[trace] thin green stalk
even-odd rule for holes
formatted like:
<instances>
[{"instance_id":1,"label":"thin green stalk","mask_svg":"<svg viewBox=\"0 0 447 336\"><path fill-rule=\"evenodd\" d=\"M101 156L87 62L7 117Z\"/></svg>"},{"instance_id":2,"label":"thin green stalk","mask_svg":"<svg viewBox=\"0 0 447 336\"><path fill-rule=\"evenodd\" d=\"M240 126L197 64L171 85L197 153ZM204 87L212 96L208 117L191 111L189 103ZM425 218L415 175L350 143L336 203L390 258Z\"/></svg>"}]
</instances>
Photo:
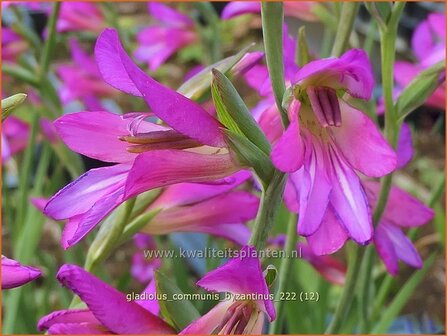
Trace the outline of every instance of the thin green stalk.
<instances>
[{"instance_id":1,"label":"thin green stalk","mask_svg":"<svg viewBox=\"0 0 447 336\"><path fill-rule=\"evenodd\" d=\"M359 283L359 295L360 317L360 333L366 333L370 328L370 321L369 317L370 309L370 288L372 269L373 264L374 260L374 250L373 246L367 246L366 250L362 259L361 272Z\"/></svg>"},{"instance_id":2,"label":"thin green stalk","mask_svg":"<svg viewBox=\"0 0 447 336\"><path fill-rule=\"evenodd\" d=\"M42 56L40 61L41 71L40 75L42 82L46 78L51 60L51 57L54 53L57 32L56 31L56 25L60 10L61 2L54 2L51 15L49 20L48 29L48 35L47 39L43 48Z\"/></svg>"},{"instance_id":3,"label":"thin green stalk","mask_svg":"<svg viewBox=\"0 0 447 336\"><path fill-rule=\"evenodd\" d=\"M363 250L358 245L352 245L349 254L348 270L347 272L345 286L341 297L335 312L334 316L324 334L334 334L338 333L346 317L346 313L349 309L353 300L355 292L355 288L359 274Z\"/></svg>"},{"instance_id":4,"label":"thin green stalk","mask_svg":"<svg viewBox=\"0 0 447 336\"><path fill-rule=\"evenodd\" d=\"M285 91L284 69L283 56L283 46L282 42L284 13L283 12L283 3L279 2L262 2L261 6L262 24L263 38L266 55L266 61L271 81L277 107L280 112L282 122L285 129L289 124L287 113L282 106L282 102Z\"/></svg>"},{"instance_id":5,"label":"thin green stalk","mask_svg":"<svg viewBox=\"0 0 447 336\"><path fill-rule=\"evenodd\" d=\"M346 50L351 33L353 29L354 22L359 8L360 2L344 2L341 12L340 19L338 23L335 39L335 42L330 55L338 57Z\"/></svg>"},{"instance_id":6,"label":"thin green stalk","mask_svg":"<svg viewBox=\"0 0 447 336\"><path fill-rule=\"evenodd\" d=\"M285 253L285 257L281 262L279 273L279 283L277 293L281 293L287 291L287 284L289 277L292 260L291 256L293 249L296 249L296 243L297 235L296 231L297 215L290 213L289 218L287 229L287 235L284 249ZM281 331L283 320L284 305L285 301L283 300L279 300L276 305L277 319L270 325L269 334L281 334Z\"/></svg>"},{"instance_id":7,"label":"thin green stalk","mask_svg":"<svg viewBox=\"0 0 447 336\"><path fill-rule=\"evenodd\" d=\"M281 203L286 179L286 175L278 171L275 171L270 183L262 193L261 203L255 222L249 242L249 245L255 246L257 250L261 250L264 247L268 237L268 234L274 222L279 207Z\"/></svg>"},{"instance_id":8,"label":"thin green stalk","mask_svg":"<svg viewBox=\"0 0 447 336\"><path fill-rule=\"evenodd\" d=\"M24 225L26 217L28 207L28 203L29 189L32 173L33 162L33 158L35 153L35 144L37 135L38 123L39 119L37 114L34 114L32 119L31 130L25 153L24 154L23 161L21 165L18 194L18 199L19 199L17 211L17 225L19 232Z\"/></svg>"},{"instance_id":9,"label":"thin green stalk","mask_svg":"<svg viewBox=\"0 0 447 336\"><path fill-rule=\"evenodd\" d=\"M222 53L221 46L222 42L221 40L220 23L220 19L215 10L210 2L198 2L197 5L202 14L203 18L207 22L210 29L210 36L209 34L208 39L210 58L210 63L212 64L222 59Z\"/></svg>"}]
</instances>

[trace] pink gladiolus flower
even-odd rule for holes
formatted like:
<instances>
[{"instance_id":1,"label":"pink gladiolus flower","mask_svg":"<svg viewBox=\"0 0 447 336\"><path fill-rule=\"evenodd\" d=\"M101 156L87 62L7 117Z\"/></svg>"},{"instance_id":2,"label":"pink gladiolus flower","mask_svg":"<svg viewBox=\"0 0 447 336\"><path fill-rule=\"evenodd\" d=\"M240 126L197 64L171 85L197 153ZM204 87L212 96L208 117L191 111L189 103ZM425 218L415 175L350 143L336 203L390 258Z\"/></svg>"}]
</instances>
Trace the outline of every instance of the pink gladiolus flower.
<instances>
[{"instance_id":1,"label":"pink gladiolus flower","mask_svg":"<svg viewBox=\"0 0 447 336\"><path fill-rule=\"evenodd\" d=\"M104 110L98 98L105 97L116 95L116 91L104 82L99 71L94 59L89 56L79 45L75 39L70 40L71 57L73 64L58 65L57 72L63 83L59 93L63 104L65 104L78 99L82 101L88 110Z\"/></svg>"},{"instance_id":2,"label":"pink gladiolus flower","mask_svg":"<svg viewBox=\"0 0 447 336\"><path fill-rule=\"evenodd\" d=\"M197 282L198 285L209 291L218 292L227 292L233 295L232 299L223 301L219 303L206 314L193 322L179 333L182 334L261 334L265 316L264 313L268 315L269 321L273 321L276 316L275 310L269 290L263 275L260 262L256 254L256 248L249 246L244 246L240 252L239 257L234 258L218 268L210 272ZM237 295L245 296L245 299L240 299Z\"/></svg>"},{"instance_id":3,"label":"pink gladiolus flower","mask_svg":"<svg viewBox=\"0 0 447 336\"><path fill-rule=\"evenodd\" d=\"M398 262L400 260L411 266L418 268L422 267L423 263L416 249L409 238L401 230L405 228L418 227L430 221L434 215L434 211L412 196L397 187L393 186L390 192L389 199L380 222L375 231L374 239L375 247L387 270L393 276L397 275L399 269ZM363 181L371 206L375 207L380 190L380 183L372 181Z\"/></svg>"},{"instance_id":4,"label":"pink gladiolus flower","mask_svg":"<svg viewBox=\"0 0 447 336\"><path fill-rule=\"evenodd\" d=\"M2 138L1 145L2 157L2 161L5 162L15 154L23 150L26 146L28 141L30 129L29 125L20 119L13 116L9 116L2 124Z\"/></svg>"},{"instance_id":5,"label":"pink gladiolus flower","mask_svg":"<svg viewBox=\"0 0 447 336\"><path fill-rule=\"evenodd\" d=\"M62 238L64 249L76 243L95 227L103 218L124 201L148 190L183 182L203 183L218 180L217 183L232 183L234 179L228 176L240 170L241 166L236 162L227 146L221 124L198 104L173 90L163 86L148 76L133 63L123 49L115 30L106 29L98 39L95 50L98 66L106 82L123 91L144 98L154 114L167 124L170 128L145 121L146 114L134 114L123 118L115 114L104 112L81 112L64 116L55 121L56 127L63 141L74 151L93 158L118 164L114 166L90 170L52 197L45 208L45 213L56 220L69 219Z\"/></svg>"},{"instance_id":6,"label":"pink gladiolus flower","mask_svg":"<svg viewBox=\"0 0 447 336\"><path fill-rule=\"evenodd\" d=\"M150 15L158 21L158 24L146 28L137 34L137 39L139 46L134 54L136 59L143 62L147 62L151 71L157 70L160 65L164 64L167 59L180 49L196 42L198 37L194 27L194 21L185 15L163 4L155 2L149 2L148 7Z\"/></svg>"},{"instance_id":7,"label":"pink gladiolus flower","mask_svg":"<svg viewBox=\"0 0 447 336\"><path fill-rule=\"evenodd\" d=\"M83 31L96 32L98 33L106 27L104 17L96 4L89 2L73 2L70 1L62 3L57 24L57 31L60 32Z\"/></svg>"},{"instance_id":8,"label":"pink gladiolus flower","mask_svg":"<svg viewBox=\"0 0 447 336\"><path fill-rule=\"evenodd\" d=\"M1 260L1 269L2 289L9 289L21 286L41 276L41 271L34 267L21 265L19 262L8 258L2 255Z\"/></svg>"},{"instance_id":9,"label":"pink gladiolus flower","mask_svg":"<svg viewBox=\"0 0 447 336\"><path fill-rule=\"evenodd\" d=\"M319 21L318 17L312 12L313 8L316 4L312 2L306 1L291 1L287 2L284 2L284 12L285 16L294 17L302 20L309 21ZM239 1L235 1L227 4L222 13L221 17L225 20L238 16L245 14L261 14L261 6L260 2L252 1L241 2Z\"/></svg>"},{"instance_id":10,"label":"pink gladiolus flower","mask_svg":"<svg viewBox=\"0 0 447 336\"><path fill-rule=\"evenodd\" d=\"M128 301L125 295L79 267L74 265L63 265L56 276L59 282L70 289L81 298L88 308L84 309L73 309L56 311L40 319L38 323L38 330L47 330L49 334L174 334L173 329L157 316L158 308L149 308L149 306L158 305L157 301ZM153 283L148 288L144 291L153 293Z\"/></svg>"},{"instance_id":11,"label":"pink gladiolus flower","mask_svg":"<svg viewBox=\"0 0 447 336\"><path fill-rule=\"evenodd\" d=\"M384 176L395 169L397 161L396 155L375 125L366 115L347 104L343 99L338 97L337 91L362 99L370 99L373 87L373 77L369 61L364 51L355 49L347 52L339 58L324 59L311 62L298 71L293 86L294 94L297 99L292 101L289 108L290 125L275 145L271 154L273 162L278 169L291 173L286 190L286 202L292 211L299 212L298 233L306 237L314 253L318 255L332 253L339 249L349 237L360 244L369 244L373 232L369 207L363 188L355 170L367 176L374 177Z\"/></svg>"},{"instance_id":12,"label":"pink gladiolus flower","mask_svg":"<svg viewBox=\"0 0 447 336\"><path fill-rule=\"evenodd\" d=\"M394 69L394 78L398 85L402 88L406 87L421 71L445 59L446 38L445 33L446 19L444 14L440 13L433 13L415 29L412 41L412 48L418 62L415 64L403 61L396 61ZM430 106L444 110L445 108L445 77L441 86L435 90L431 97L427 100L426 104Z\"/></svg>"}]
</instances>

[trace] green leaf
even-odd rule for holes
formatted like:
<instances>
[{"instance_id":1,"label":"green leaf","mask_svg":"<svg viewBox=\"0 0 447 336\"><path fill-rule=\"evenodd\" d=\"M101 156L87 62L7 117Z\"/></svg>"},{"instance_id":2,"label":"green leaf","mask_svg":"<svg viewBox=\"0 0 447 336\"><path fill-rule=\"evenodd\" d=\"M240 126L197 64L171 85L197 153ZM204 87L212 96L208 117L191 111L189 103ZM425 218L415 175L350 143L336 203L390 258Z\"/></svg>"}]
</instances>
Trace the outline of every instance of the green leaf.
<instances>
[{"instance_id":1,"label":"green leaf","mask_svg":"<svg viewBox=\"0 0 447 336\"><path fill-rule=\"evenodd\" d=\"M284 95L285 89L283 54L283 18L284 20L283 6L283 2L262 2L261 4L262 24L263 36L266 55L266 61L277 107L280 112L282 121L284 126L288 126L288 119L287 114L282 107L282 99Z\"/></svg>"},{"instance_id":2,"label":"green leaf","mask_svg":"<svg viewBox=\"0 0 447 336\"><path fill-rule=\"evenodd\" d=\"M298 39L296 57L297 55L297 64L301 67L308 63L311 59L311 57L309 53L309 49L306 38L305 33L305 26L301 26L298 31Z\"/></svg>"},{"instance_id":3,"label":"green leaf","mask_svg":"<svg viewBox=\"0 0 447 336\"><path fill-rule=\"evenodd\" d=\"M12 110L22 103L26 99L27 95L23 93L19 93L12 96L2 99L1 105L2 115L2 121L3 121L11 114Z\"/></svg>"},{"instance_id":4,"label":"green leaf","mask_svg":"<svg viewBox=\"0 0 447 336\"><path fill-rule=\"evenodd\" d=\"M145 212L134 219L128 224L125 226L122 234L120 238L120 242L124 242L137 233L143 228L147 225L150 225L150 221L163 209L154 209L149 211Z\"/></svg>"},{"instance_id":5,"label":"green leaf","mask_svg":"<svg viewBox=\"0 0 447 336\"><path fill-rule=\"evenodd\" d=\"M26 83L34 87L37 87L38 83L37 77L27 69L15 64L4 62L2 65L2 74L8 75L19 81Z\"/></svg>"},{"instance_id":6,"label":"green leaf","mask_svg":"<svg viewBox=\"0 0 447 336\"><path fill-rule=\"evenodd\" d=\"M230 130L223 129L227 136L227 141L234 154L235 152L238 162L242 165L253 168L256 174L262 181L265 187L269 183L275 170L268 155L267 155L245 137Z\"/></svg>"},{"instance_id":7,"label":"green leaf","mask_svg":"<svg viewBox=\"0 0 447 336\"><path fill-rule=\"evenodd\" d=\"M264 270L263 274L268 287L270 288L274 284L277 277L277 274L278 272L275 266L271 264L267 266L268 267Z\"/></svg>"},{"instance_id":8,"label":"green leaf","mask_svg":"<svg viewBox=\"0 0 447 336\"><path fill-rule=\"evenodd\" d=\"M157 294L166 296L166 300L159 300L160 309L163 315L178 331L182 330L193 321L201 316L194 306L189 300L173 300L174 294L183 294L183 293L174 282L169 279L169 278L159 271L155 271L156 288Z\"/></svg>"},{"instance_id":9,"label":"green leaf","mask_svg":"<svg viewBox=\"0 0 447 336\"><path fill-rule=\"evenodd\" d=\"M253 117L235 88L229 79L223 74L216 69L213 69L212 94L213 100L216 106L217 114L220 121L229 129L241 135L243 135L265 153L269 156L271 149L270 144L256 121Z\"/></svg>"},{"instance_id":10,"label":"green leaf","mask_svg":"<svg viewBox=\"0 0 447 336\"><path fill-rule=\"evenodd\" d=\"M402 92L396 102L396 111L400 121L403 121L405 117L417 108L422 105L441 83L440 82L440 78L441 72L445 71L445 61L438 62L429 68L423 71L411 81L409 85Z\"/></svg>"},{"instance_id":11,"label":"green leaf","mask_svg":"<svg viewBox=\"0 0 447 336\"><path fill-rule=\"evenodd\" d=\"M384 334L388 332L388 330L392 323L413 294L418 286L425 276L435 260L436 254L432 254L425 262L424 267L420 270L416 271L403 286L399 291L391 303L386 309L381 311L381 318L373 329L371 333L374 334Z\"/></svg>"},{"instance_id":12,"label":"green leaf","mask_svg":"<svg viewBox=\"0 0 447 336\"><path fill-rule=\"evenodd\" d=\"M187 97L194 100L198 100L207 89L211 86L212 76L211 69L217 69L222 72L225 73L229 71L239 63L243 57L247 52L253 45L253 44L243 49L237 54L224 59L209 66L204 69L184 83L176 91Z\"/></svg>"}]
</instances>

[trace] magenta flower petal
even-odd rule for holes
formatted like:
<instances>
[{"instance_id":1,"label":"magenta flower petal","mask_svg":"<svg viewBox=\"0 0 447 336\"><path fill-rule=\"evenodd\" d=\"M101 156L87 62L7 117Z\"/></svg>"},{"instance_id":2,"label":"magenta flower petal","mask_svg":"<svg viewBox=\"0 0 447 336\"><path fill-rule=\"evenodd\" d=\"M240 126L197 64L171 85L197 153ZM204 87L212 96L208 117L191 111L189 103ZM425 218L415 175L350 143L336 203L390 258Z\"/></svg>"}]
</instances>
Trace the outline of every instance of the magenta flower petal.
<instances>
[{"instance_id":1,"label":"magenta flower petal","mask_svg":"<svg viewBox=\"0 0 447 336\"><path fill-rule=\"evenodd\" d=\"M111 334L111 332L106 329L99 324L85 323L68 323L66 324L55 324L51 326L48 330L48 334L55 335L73 335L77 334L84 335L90 334L94 335L99 334Z\"/></svg>"},{"instance_id":2,"label":"magenta flower petal","mask_svg":"<svg viewBox=\"0 0 447 336\"><path fill-rule=\"evenodd\" d=\"M364 99L370 99L374 85L374 81L372 68L367 55L362 49L351 49L344 54L339 58L329 58L313 61L303 66L296 75L294 83L298 85L307 87L312 86L316 87L321 85L326 87L330 87L336 89L346 89L349 94L354 97Z\"/></svg>"},{"instance_id":3,"label":"magenta flower petal","mask_svg":"<svg viewBox=\"0 0 447 336\"><path fill-rule=\"evenodd\" d=\"M199 183L179 183L168 187L163 192L155 201L152 205L153 208L167 208L177 206L181 206L196 203L227 192L235 188L246 181L251 177L251 173L248 171L242 170L228 177L229 181L228 183L219 185Z\"/></svg>"},{"instance_id":4,"label":"magenta flower petal","mask_svg":"<svg viewBox=\"0 0 447 336\"><path fill-rule=\"evenodd\" d=\"M19 262L8 258L2 255L1 260L1 275L2 289L9 289L21 286L41 276L42 274L40 270L34 267L21 265Z\"/></svg>"},{"instance_id":5,"label":"magenta flower petal","mask_svg":"<svg viewBox=\"0 0 447 336\"><path fill-rule=\"evenodd\" d=\"M192 19L178 11L171 8L163 4L156 2L148 2L148 8L149 14L155 18L159 21L171 26L185 28L183 27L193 26L194 22Z\"/></svg>"},{"instance_id":6,"label":"magenta flower petal","mask_svg":"<svg viewBox=\"0 0 447 336\"><path fill-rule=\"evenodd\" d=\"M397 255L392 242L388 236L386 231L381 224L375 229L374 239L375 247L387 270L391 275L396 276L399 270L398 259Z\"/></svg>"},{"instance_id":7,"label":"magenta flower petal","mask_svg":"<svg viewBox=\"0 0 447 336\"><path fill-rule=\"evenodd\" d=\"M48 202L44 210L45 214L57 220L64 219L87 212L91 207L95 203L111 193L118 189L123 185L129 169L129 165L123 164L119 164L114 166L92 169L82 175L76 180L72 182L55 194Z\"/></svg>"},{"instance_id":8,"label":"magenta flower petal","mask_svg":"<svg viewBox=\"0 0 447 336\"><path fill-rule=\"evenodd\" d=\"M56 324L79 324L83 323L96 324L101 324L92 313L89 309L70 309L66 310L55 311L50 314L43 317L39 320L37 327L39 331L47 330L52 326Z\"/></svg>"},{"instance_id":9,"label":"magenta flower petal","mask_svg":"<svg viewBox=\"0 0 447 336\"><path fill-rule=\"evenodd\" d=\"M314 254L319 255L323 255L335 253L337 251L341 248L349 237L340 220L337 216L331 204L327 209L324 217L318 230L313 234L307 237L307 241Z\"/></svg>"},{"instance_id":10,"label":"magenta flower petal","mask_svg":"<svg viewBox=\"0 0 447 336\"><path fill-rule=\"evenodd\" d=\"M108 112L99 111L97 112L81 112L65 115L57 119L54 123L59 134L64 142L71 150L89 157L108 162L128 162L133 160L137 155L127 151L128 143L119 139L119 137L129 135L128 125L129 121L116 114Z\"/></svg>"},{"instance_id":11,"label":"magenta flower petal","mask_svg":"<svg viewBox=\"0 0 447 336\"><path fill-rule=\"evenodd\" d=\"M114 333L129 334L172 334L173 330L162 320L157 317L146 310L138 304L132 301L128 302L125 295L77 266L73 265L63 265L57 275L58 280L65 286L69 288L75 293L84 301L95 316L104 326Z\"/></svg>"},{"instance_id":12,"label":"magenta flower petal","mask_svg":"<svg viewBox=\"0 0 447 336\"><path fill-rule=\"evenodd\" d=\"M178 150L155 150L140 154L135 160L127 179L125 191L125 198L127 199L148 190L173 184L184 182L207 182L228 176L239 169L233 163L229 154L214 154L210 155Z\"/></svg>"},{"instance_id":13,"label":"magenta flower petal","mask_svg":"<svg viewBox=\"0 0 447 336\"><path fill-rule=\"evenodd\" d=\"M402 227L415 227L420 226L430 221L434 215L434 211L416 198L396 186L392 186L390 192L388 200L383 216L387 221L394 225ZM362 181L368 193L368 197L371 207L375 208L380 190L380 183L373 181Z\"/></svg>"},{"instance_id":14,"label":"magenta flower petal","mask_svg":"<svg viewBox=\"0 0 447 336\"><path fill-rule=\"evenodd\" d=\"M410 162L413 156L413 146L412 139L411 130L407 123L402 123L399 136L396 152L397 156L397 165L396 169L400 169L406 165Z\"/></svg>"},{"instance_id":15,"label":"magenta flower petal","mask_svg":"<svg viewBox=\"0 0 447 336\"><path fill-rule=\"evenodd\" d=\"M383 176L393 171L396 167L397 159L396 154L375 125L366 115L345 103L340 101L340 106L342 114L342 123L341 127L332 127L331 130L337 147L342 151L343 155L352 167L358 170L364 174L371 177L378 177Z\"/></svg>"},{"instance_id":16,"label":"magenta flower petal","mask_svg":"<svg viewBox=\"0 0 447 336\"><path fill-rule=\"evenodd\" d=\"M123 202L123 195L124 187L118 189L112 193L102 198L98 201L83 215L74 217L69 220L70 224L69 228L65 229L62 236L62 246L66 248L70 247L77 243L81 240L91 231L110 213ZM75 222L71 222L75 219Z\"/></svg>"},{"instance_id":17,"label":"magenta flower petal","mask_svg":"<svg viewBox=\"0 0 447 336\"><path fill-rule=\"evenodd\" d=\"M296 173L291 177L300 195L299 203L300 205L298 225L298 233L305 236L308 236L314 233L320 225L329 203L332 187L324 165L324 154L316 139L313 147L309 146L311 149L310 158L305 164L304 168Z\"/></svg>"},{"instance_id":18,"label":"magenta flower petal","mask_svg":"<svg viewBox=\"0 0 447 336\"><path fill-rule=\"evenodd\" d=\"M287 129L282 136L276 143L273 148L271 155L272 162L278 169L284 172L293 172L299 169L303 165L304 159L304 150L305 152L304 144L301 138L297 115L291 122Z\"/></svg>"},{"instance_id":19,"label":"magenta flower petal","mask_svg":"<svg viewBox=\"0 0 447 336\"><path fill-rule=\"evenodd\" d=\"M222 12L221 17L222 19L227 20L240 15L252 13L253 14L259 14L261 11L261 4L256 1L234 1L227 4Z\"/></svg>"},{"instance_id":20,"label":"magenta flower petal","mask_svg":"<svg viewBox=\"0 0 447 336\"><path fill-rule=\"evenodd\" d=\"M223 292L228 292L238 294L259 294L268 297L269 291L263 275L260 262L255 248L251 246L245 246L241 249L239 257L233 259L216 269L208 273L201 279L196 284L210 291ZM270 321L274 320L276 316L274 305L271 300L266 299L258 302L258 305L268 314Z\"/></svg>"},{"instance_id":21,"label":"magenta flower petal","mask_svg":"<svg viewBox=\"0 0 447 336\"><path fill-rule=\"evenodd\" d=\"M298 214L299 212L299 193L297 189L293 183L292 179L289 177L287 180L284 192L284 202L286 206L289 211Z\"/></svg>"},{"instance_id":22,"label":"magenta flower petal","mask_svg":"<svg viewBox=\"0 0 447 336\"><path fill-rule=\"evenodd\" d=\"M331 203L340 219L343 226L348 231L351 238L360 244L366 244L371 240L373 231L371 214L363 187L358 177L353 170L344 163L338 154L332 151L331 154L334 170L334 176L332 180L333 187L331 197Z\"/></svg>"},{"instance_id":23,"label":"magenta flower petal","mask_svg":"<svg viewBox=\"0 0 447 336\"><path fill-rule=\"evenodd\" d=\"M380 224L386 232L394 247L397 257L401 260L407 264L416 268L422 268L423 264L419 254L414 246L412 242L404 233L400 228L391 224L385 222Z\"/></svg>"},{"instance_id":24,"label":"magenta flower petal","mask_svg":"<svg viewBox=\"0 0 447 336\"><path fill-rule=\"evenodd\" d=\"M174 129L183 134L208 145L219 147L224 147L225 143L223 135L220 129L221 124L209 114L198 104L173 90L162 85L147 75L135 65L123 49L116 30L112 29L105 29L96 42L95 53L99 68L106 82L120 90L138 96L142 96L155 115L156 115Z\"/></svg>"},{"instance_id":25,"label":"magenta flower petal","mask_svg":"<svg viewBox=\"0 0 447 336\"><path fill-rule=\"evenodd\" d=\"M160 309L159 302L156 299L152 300L136 300L134 301L148 311L156 316L158 316ZM142 294L153 295L157 294L156 293L156 284L154 279L150 281L146 288L143 290Z\"/></svg>"}]
</instances>

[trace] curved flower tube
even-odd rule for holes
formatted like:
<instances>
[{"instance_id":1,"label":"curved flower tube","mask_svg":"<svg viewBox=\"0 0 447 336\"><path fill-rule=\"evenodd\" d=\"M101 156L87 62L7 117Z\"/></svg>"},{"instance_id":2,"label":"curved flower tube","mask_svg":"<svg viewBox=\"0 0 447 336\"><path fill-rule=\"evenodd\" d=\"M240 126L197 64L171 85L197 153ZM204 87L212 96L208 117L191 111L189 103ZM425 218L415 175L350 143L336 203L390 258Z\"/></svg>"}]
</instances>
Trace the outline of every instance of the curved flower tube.
<instances>
[{"instance_id":1,"label":"curved flower tube","mask_svg":"<svg viewBox=\"0 0 447 336\"><path fill-rule=\"evenodd\" d=\"M2 255L1 260L1 269L2 289L9 289L21 286L40 277L42 274L40 270L34 267L21 265L19 262L8 258Z\"/></svg>"},{"instance_id":2,"label":"curved flower tube","mask_svg":"<svg viewBox=\"0 0 447 336\"><path fill-rule=\"evenodd\" d=\"M195 29L193 20L187 16L163 4L151 1L148 5L149 14L158 21L158 24L146 28L138 33L137 38L139 46L134 53L135 58L140 61L148 63L150 71L156 71L169 58L180 49L194 43L198 40L198 35Z\"/></svg>"},{"instance_id":3,"label":"curved flower tube","mask_svg":"<svg viewBox=\"0 0 447 336\"><path fill-rule=\"evenodd\" d=\"M218 292L226 292L232 295L232 298L219 303L206 314L193 322L179 333L181 334L261 334L264 320L264 314L268 315L268 320L273 321L276 317L275 309L272 300L272 296L269 292L268 287L263 275L260 262L256 254L256 249L251 246L244 246L240 251L240 255L214 270L208 273L201 279L196 284L209 291Z\"/></svg>"},{"instance_id":4,"label":"curved flower tube","mask_svg":"<svg viewBox=\"0 0 447 336\"><path fill-rule=\"evenodd\" d=\"M79 267L75 265L66 264L61 267L57 275L58 281L64 286L70 289L81 298L88 308L56 311L41 318L38 323L38 330L47 330L49 334L108 334L112 333L119 334L174 334L173 329L165 322L148 309L148 302L152 305L158 305L156 301L128 301L125 295Z\"/></svg>"}]
</instances>

